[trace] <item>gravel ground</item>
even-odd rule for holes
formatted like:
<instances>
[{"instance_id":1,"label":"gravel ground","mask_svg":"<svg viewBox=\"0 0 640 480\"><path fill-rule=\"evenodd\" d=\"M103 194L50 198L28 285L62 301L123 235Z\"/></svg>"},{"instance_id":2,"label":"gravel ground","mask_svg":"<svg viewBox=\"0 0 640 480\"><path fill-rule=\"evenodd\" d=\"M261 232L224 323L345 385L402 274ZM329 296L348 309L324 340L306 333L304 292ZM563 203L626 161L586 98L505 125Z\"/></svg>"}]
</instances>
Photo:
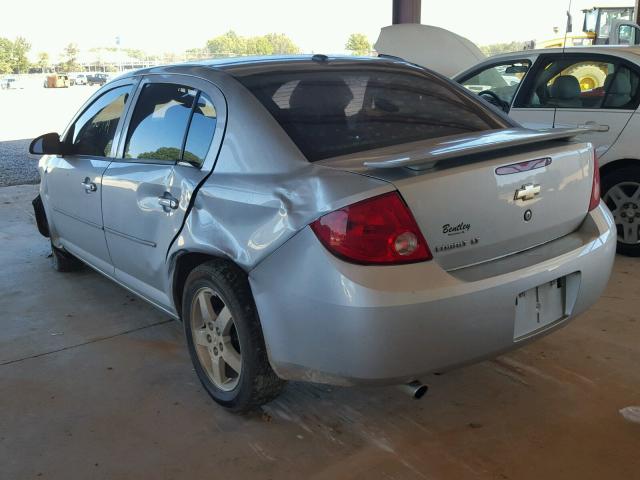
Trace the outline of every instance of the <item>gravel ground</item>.
<instances>
[{"instance_id":1,"label":"gravel ground","mask_svg":"<svg viewBox=\"0 0 640 480\"><path fill-rule=\"evenodd\" d=\"M37 168L38 157L28 155L28 147L31 139L41 134L49 132L62 132L74 114L98 87L78 86L62 89L46 89L42 87L42 76L34 75L24 81L25 88L20 90L0 90L0 187L15 185L39 183Z\"/></svg>"},{"instance_id":2,"label":"gravel ground","mask_svg":"<svg viewBox=\"0 0 640 480\"><path fill-rule=\"evenodd\" d=\"M21 140L5 141L0 142L0 187L24 184L31 184L38 183L40 179L37 169L38 161L38 157L28 154L28 147L31 139L25 139Z\"/></svg>"}]
</instances>

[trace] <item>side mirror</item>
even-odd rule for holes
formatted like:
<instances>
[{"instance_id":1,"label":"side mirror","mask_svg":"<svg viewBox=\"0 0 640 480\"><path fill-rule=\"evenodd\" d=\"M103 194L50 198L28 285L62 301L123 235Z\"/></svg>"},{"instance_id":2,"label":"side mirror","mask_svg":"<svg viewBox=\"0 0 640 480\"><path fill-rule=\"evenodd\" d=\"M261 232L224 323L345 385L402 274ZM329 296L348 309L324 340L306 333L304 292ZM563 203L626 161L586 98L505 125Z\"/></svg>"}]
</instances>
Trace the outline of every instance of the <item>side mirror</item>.
<instances>
[{"instance_id":1,"label":"side mirror","mask_svg":"<svg viewBox=\"0 0 640 480\"><path fill-rule=\"evenodd\" d=\"M59 134L55 133L47 133L36 138L32 141L29 147L29 153L37 155L45 155L52 154L50 155L62 154L64 153L63 144L60 140Z\"/></svg>"}]
</instances>

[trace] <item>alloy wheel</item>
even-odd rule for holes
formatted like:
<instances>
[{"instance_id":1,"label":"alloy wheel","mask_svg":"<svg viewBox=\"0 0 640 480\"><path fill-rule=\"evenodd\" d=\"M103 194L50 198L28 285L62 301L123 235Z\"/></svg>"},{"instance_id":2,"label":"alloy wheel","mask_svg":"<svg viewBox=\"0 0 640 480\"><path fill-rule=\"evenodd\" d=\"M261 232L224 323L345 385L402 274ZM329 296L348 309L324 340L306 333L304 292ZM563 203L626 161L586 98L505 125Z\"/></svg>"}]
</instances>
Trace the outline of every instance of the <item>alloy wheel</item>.
<instances>
[{"instance_id":1,"label":"alloy wheel","mask_svg":"<svg viewBox=\"0 0 640 480\"><path fill-rule=\"evenodd\" d=\"M611 187L602 198L612 212L617 227L618 241L625 244L635 245L640 243L640 183L634 182L621 182Z\"/></svg>"},{"instance_id":2,"label":"alloy wheel","mask_svg":"<svg viewBox=\"0 0 640 480\"><path fill-rule=\"evenodd\" d=\"M192 339L197 353L200 364L216 387L224 391L231 391L238 385L242 368L242 358L237 330L231 312L218 293L207 286L197 291L192 302L190 323Z\"/></svg>"}]
</instances>

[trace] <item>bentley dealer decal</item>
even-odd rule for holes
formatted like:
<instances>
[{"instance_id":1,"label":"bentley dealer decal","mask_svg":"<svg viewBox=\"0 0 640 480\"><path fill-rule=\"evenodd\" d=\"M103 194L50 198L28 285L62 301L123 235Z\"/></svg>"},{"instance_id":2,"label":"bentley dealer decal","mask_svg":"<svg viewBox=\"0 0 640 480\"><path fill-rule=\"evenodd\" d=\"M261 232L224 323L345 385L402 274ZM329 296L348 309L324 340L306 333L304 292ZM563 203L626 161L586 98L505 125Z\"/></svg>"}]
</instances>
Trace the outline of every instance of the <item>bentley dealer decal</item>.
<instances>
[{"instance_id":1,"label":"bentley dealer decal","mask_svg":"<svg viewBox=\"0 0 640 480\"><path fill-rule=\"evenodd\" d=\"M461 222L454 225L448 223L442 226L442 233L448 236L454 236L464 234L470 232L471 226L469 223ZM441 252L464 247L477 244L479 241L479 237L474 237L467 240L460 240L440 245L435 247L435 252Z\"/></svg>"}]
</instances>

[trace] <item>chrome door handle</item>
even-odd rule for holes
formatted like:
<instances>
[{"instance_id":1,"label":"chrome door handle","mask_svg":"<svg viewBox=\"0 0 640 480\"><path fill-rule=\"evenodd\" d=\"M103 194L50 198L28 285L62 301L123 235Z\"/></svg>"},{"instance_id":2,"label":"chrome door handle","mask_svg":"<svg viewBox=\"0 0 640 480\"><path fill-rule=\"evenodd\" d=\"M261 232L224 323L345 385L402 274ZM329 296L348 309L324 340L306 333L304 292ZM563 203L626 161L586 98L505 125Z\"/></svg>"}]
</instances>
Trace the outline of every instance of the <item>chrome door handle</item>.
<instances>
[{"instance_id":1,"label":"chrome door handle","mask_svg":"<svg viewBox=\"0 0 640 480\"><path fill-rule=\"evenodd\" d=\"M178 207L178 200L170 196L160 196L162 197L158 197L158 202L165 210L170 209L177 209Z\"/></svg>"},{"instance_id":2,"label":"chrome door handle","mask_svg":"<svg viewBox=\"0 0 640 480\"><path fill-rule=\"evenodd\" d=\"M81 183L85 189L86 193L94 192L98 189L95 183L90 181L90 177L86 177Z\"/></svg>"},{"instance_id":3,"label":"chrome door handle","mask_svg":"<svg viewBox=\"0 0 640 480\"><path fill-rule=\"evenodd\" d=\"M577 124L578 128L583 128L596 132L608 132L610 128L609 125L603 125L599 124L594 121L589 121L583 124Z\"/></svg>"}]
</instances>

